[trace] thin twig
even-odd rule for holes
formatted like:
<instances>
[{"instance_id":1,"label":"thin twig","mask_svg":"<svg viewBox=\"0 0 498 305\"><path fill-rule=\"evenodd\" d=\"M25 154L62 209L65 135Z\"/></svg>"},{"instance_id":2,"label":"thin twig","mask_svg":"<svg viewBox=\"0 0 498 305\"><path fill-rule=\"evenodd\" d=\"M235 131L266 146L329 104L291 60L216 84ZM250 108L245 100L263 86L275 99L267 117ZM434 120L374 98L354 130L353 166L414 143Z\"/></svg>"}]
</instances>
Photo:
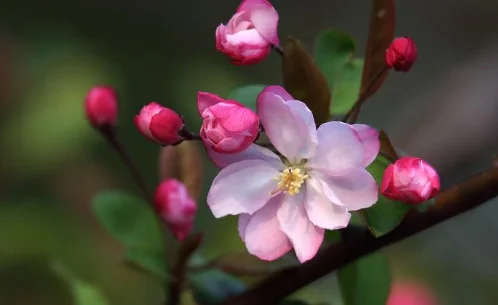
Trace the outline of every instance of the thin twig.
<instances>
[{"instance_id":1,"label":"thin twig","mask_svg":"<svg viewBox=\"0 0 498 305\"><path fill-rule=\"evenodd\" d=\"M320 278L362 257L401 240L425 230L433 226L479 206L498 195L498 168L493 168L472 177L443 192L438 196L435 205L431 206L426 213L414 213L407 216L400 226L391 232L377 239L366 230L352 232L353 238L348 238L329 246L313 259L301 265L284 269L275 273L245 293L231 298L224 302L223 305L272 305L276 304L287 296Z\"/></svg>"},{"instance_id":2,"label":"thin twig","mask_svg":"<svg viewBox=\"0 0 498 305\"><path fill-rule=\"evenodd\" d=\"M384 65L371 80L367 87L360 94L353 106L345 116L343 117L342 122L353 123L355 122L359 114L362 105L365 101L368 96L368 94L373 86L376 84L379 79L388 69L389 68L385 65Z\"/></svg>"},{"instance_id":3,"label":"thin twig","mask_svg":"<svg viewBox=\"0 0 498 305\"><path fill-rule=\"evenodd\" d=\"M166 226L162 220L161 213L158 208L154 204L149 189L141 173L131 157L117 137L115 128L112 126L105 126L99 129L109 144L121 158L126 167L128 168L136 184L141 191L145 199L145 202L154 210L157 221L160 226ZM168 237L166 230L162 230L165 247L169 250L173 250L174 245ZM166 272L169 273L171 268L173 257L171 252L167 251L166 258Z\"/></svg>"},{"instance_id":4,"label":"thin twig","mask_svg":"<svg viewBox=\"0 0 498 305\"><path fill-rule=\"evenodd\" d=\"M114 149L121 158L123 162L129 170L136 184L141 191L147 202L151 205L153 205L151 199L151 194L143 177L138 168L133 161L133 160L119 140L117 136L113 127L109 126L109 127L100 129L101 131L111 147Z\"/></svg>"},{"instance_id":5,"label":"thin twig","mask_svg":"<svg viewBox=\"0 0 498 305\"><path fill-rule=\"evenodd\" d=\"M186 271L187 263L192 254L195 252L202 241L203 237L204 236L200 233L189 236L182 244L181 244L176 261L172 269L172 278L169 285L168 290L168 294L167 305L179 305L180 303L181 292L182 292L185 280L185 275Z\"/></svg>"}]
</instances>

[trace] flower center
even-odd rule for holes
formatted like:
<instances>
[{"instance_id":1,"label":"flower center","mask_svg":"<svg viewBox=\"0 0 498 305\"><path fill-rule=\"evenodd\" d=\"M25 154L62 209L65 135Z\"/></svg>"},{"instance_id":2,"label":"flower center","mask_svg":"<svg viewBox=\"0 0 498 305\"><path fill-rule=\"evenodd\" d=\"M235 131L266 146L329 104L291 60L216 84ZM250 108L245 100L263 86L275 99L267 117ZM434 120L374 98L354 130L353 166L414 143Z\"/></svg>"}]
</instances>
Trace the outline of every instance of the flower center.
<instances>
[{"instance_id":1,"label":"flower center","mask_svg":"<svg viewBox=\"0 0 498 305\"><path fill-rule=\"evenodd\" d=\"M290 195L294 195L299 193L301 187L305 180L305 179L310 178L303 167L289 166L283 170L275 180L278 180L277 189L271 193L273 194L282 191Z\"/></svg>"}]
</instances>

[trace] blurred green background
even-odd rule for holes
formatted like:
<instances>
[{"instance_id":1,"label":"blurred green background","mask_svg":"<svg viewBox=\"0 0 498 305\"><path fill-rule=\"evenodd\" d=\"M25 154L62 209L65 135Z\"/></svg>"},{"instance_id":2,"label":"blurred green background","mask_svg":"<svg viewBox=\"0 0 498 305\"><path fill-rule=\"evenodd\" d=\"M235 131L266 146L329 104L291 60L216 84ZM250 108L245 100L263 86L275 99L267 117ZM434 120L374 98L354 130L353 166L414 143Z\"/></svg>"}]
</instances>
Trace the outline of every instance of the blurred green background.
<instances>
[{"instance_id":1,"label":"blurred green background","mask_svg":"<svg viewBox=\"0 0 498 305\"><path fill-rule=\"evenodd\" d=\"M280 84L280 59L274 53L263 63L249 67L234 67L214 47L214 31L217 25L228 20L239 1L97 0L76 1L48 0L4 0L0 5L0 239L0 304L47 305L72 304L65 285L44 263L46 259L60 261L81 278L100 287L113 305L158 304L163 294L154 280L122 264L120 246L97 223L90 210L90 200L95 193L108 188L119 188L139 193L115 154L85 121L82 102L88 89L95 84L113 84L120 94L120 134L151 185L158 183L157 162L159 147L142 138L132 125L132 118L146 102L157 101L182 113L196 129L200 124L196 109L196 91L210 91L224 96L238 85L254 83ZM385 85L364 109L360 121L389 131L393 141L406 151L425 158L440 170L445 187L488 166L497 147L497 113L498 39L494 25L498 5L494 0L466 1L439 0L430 2L398 2L398 35L411 35L419 45L419 60L410 74L391 74ZM497 204L490 203L477 210L452 220L387 249L396 280L410 280L425 283L444 305L497 304L498 264L497 224L494 215L498 214ZM276 0L274 4L281 15L280 36L292 35L301 39L311 49L317 32L326 27L337 27L349 32L358 40L360 56L366 41L369 11L368 1ZM201 199L195 230L207 232L202 251L208 257L245 249L237 234L235 218L215 220ZM303 298L340 305L340 295L332 275L297 293ZM206 161L205 181L209 182L216 173L215 167Z\"/></svg>"}]
</instances>

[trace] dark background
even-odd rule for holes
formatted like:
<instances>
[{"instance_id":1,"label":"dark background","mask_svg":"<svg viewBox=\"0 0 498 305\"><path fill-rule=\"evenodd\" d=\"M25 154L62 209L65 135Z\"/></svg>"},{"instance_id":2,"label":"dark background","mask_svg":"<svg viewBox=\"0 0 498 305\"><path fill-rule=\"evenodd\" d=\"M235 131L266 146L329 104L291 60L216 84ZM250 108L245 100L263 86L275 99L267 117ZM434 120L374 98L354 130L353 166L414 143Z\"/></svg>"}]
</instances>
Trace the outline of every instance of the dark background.
<instances>
[{"instance_id":1,"label":"dark background","mask_svg":"<svg viewBox=\"0 0 498 305\"><path fill-rule=\"evenodd\" d=\"M116 156L84 120L82 102L87 90L95 84L104 83L114 85L121 95L120 132L128 148L146 174L149 184L156 185L158 147L142 138L132 125L132 118L146 102L157 101L184 114L192 126L199 126L196 110L196 91L210 91L224 96L238 85L251 83L280 84L280 59L273 53L261 64L249 67L236 67L215 50L214 32L217 25L229 20L239 1L99 0L74 1L48 0L3 0L0 6L0 235L0 304L46 305L72 304L63 284L44 266L44 259L61 261L83 279L100 286L113 305L158 304L162 296L161 288L154 280L123 265L120 260L121 248L97 223L89 209L92 194L110 187L138 192ZM434 1L398 1L397 35L411 35L419 46L419 59L409 74L392 73L383 87L364 108L360 121L387 130L395 144L405 151L426 159L441 172L443 185L447 186L489 166L498 145L498 35L496 31L497 1L438 0ZM498 279L497 204L491 202L477 210L452 220L387 249L396 280L407 280L426 283L440 299L440 305L496 304ZM359 56L363 53L369 20L370 1L276 0L274 4L280 15L280 38L292 35L302 40L311 51L316 33L327 27L336 27L351 33L357 39ZM215 221L201 198L196 230L208 232L203 252L208 258L230 251L244 250L237 233L234 217ZM332 276L298 293L302 298L340 304L340 296ZM206 182L210 181L217 171L206 161Z\"/></svg>"}]
</instances>

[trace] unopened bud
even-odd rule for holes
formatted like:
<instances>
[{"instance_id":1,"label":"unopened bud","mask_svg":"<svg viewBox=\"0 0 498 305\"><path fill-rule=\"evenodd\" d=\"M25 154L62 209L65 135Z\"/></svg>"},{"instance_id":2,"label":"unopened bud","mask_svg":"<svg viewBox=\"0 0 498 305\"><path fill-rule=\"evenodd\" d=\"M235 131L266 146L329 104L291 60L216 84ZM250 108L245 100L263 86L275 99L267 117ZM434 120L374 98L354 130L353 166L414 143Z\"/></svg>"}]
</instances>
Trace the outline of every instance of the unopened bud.
<instances>
[{"instance_id":1,"label":"unopened bud","mask_svg":"<svg viewBox=\"0 0 498 305\"><path fill-rule=\"evenodd\" d=\"M381 191L384 196L390 199L405 202L411 204L419 204L427 200L432 198L438 194L440 190L440 179L438 174L435 169L422 159L411 157L402 157L393 164L390 164L385 171L381 187Z\"/></svg>"},{"instance_id":2,"label":"unopened bud","mask_svg":"<svg viewBox=\"0 0 498 305\"><path fill-rule=\"evenodd\" d=\"M162 218L171 230L174 235L179 241L183 241L188 235L192 229L197 208L195 201L191 198L185 185L176 179L167 179L158 185L154 198L154 202L160 212Z\"/></svg>"},{"instance_id":3,"label":"unopened bud","mask_svg":"<svg viewBox=\"0 0 498 305\"><path fill-rule=\"evenodd\" d=\"M412 39L408 37L399 37L394 39L389 47L386 52L386 64L388 67L398 71L408 72L411 68L417 58L417 49L416 45Z\"/></svg>"},{"instance_id":4,"label":"unopened bud","mask_svg":"<svg viewBox=\"0 0 498 305\"><path fill-rule=\"evenodd\" d=\"M155 142L165 145L170 145L178 143L181 139L180 133L183 128L184 124L183 120L177 113L170 109L162 106L156 102L152 102L142 108L139 114L135 116L134 121L137 128L142 134L145 137Z\"/></svg>"},{"instance_id":5,"label":"unopened bud","mask_svg":"<svg viewBox=\"0 0 498 305\"><path fill-rule=\"evenodd\" d=\"M85 99L85 111L88 119L93 126L98 127L108 126L115 125L116 123L118 112L118 100L117 95L113 88L106 86L96 86L91 89L88 93Z\"/></svg>"}]
</instances>

